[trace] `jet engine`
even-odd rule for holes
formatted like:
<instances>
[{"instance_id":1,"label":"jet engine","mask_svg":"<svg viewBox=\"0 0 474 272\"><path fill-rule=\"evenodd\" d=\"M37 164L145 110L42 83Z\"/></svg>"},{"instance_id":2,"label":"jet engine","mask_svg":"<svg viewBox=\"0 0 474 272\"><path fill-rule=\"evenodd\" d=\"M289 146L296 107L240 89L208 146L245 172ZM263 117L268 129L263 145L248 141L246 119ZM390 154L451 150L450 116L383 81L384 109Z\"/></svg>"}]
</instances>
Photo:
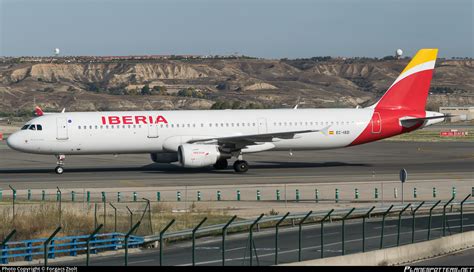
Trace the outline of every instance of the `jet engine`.
<instances>
[{"instance_id":1,"label":"jet engine","mask_svg":"<svg viewBox=\"0 0 474 272\"><path fill-rule=\"evenodd\" d=\"M179 162L183 167L188 168L196 168L208 166L215 164L219 158L226 157L219 150L217 145L205 145L187 144L183 144L178 147L178 158Z\"/></svg>"},{"instance_id":2,"label":"jet engine","mask_svg":"<svg viewBox=\"0 0 474 272\"><path fill-rule=\"evenodd\" d=\"M178 161L178 154L175 152L167 152L165 153L151 153L150 156L153 162L158 163L170 163Z\"/></svg>"}]
</instances>

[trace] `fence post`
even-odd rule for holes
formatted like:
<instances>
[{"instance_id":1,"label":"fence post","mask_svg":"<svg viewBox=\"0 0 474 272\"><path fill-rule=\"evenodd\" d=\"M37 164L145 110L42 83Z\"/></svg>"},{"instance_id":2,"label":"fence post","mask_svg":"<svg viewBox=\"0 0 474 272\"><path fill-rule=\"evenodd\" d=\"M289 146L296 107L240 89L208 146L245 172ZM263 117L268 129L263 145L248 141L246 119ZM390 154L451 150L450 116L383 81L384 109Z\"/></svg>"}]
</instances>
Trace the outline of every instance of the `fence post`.
<instances>
[{"instance_id":1,"label":"fence post","mask_svg":"<svg viewBox=\"0 0 474 272\"><path fill-rule=\"evenodd\" d=\"M90 203L90 199L91 195L90 196L90 191L87 191L86 194L86 198L88 205Z\"/></svg>"},{"instance_id":2,"label":"fence post","mask_svg":"<svg viewBox=\"0 0 474 272\"><path fill-rule=\"evenodd\" d=\"M114 232L117 232L117 209L113 204L109 202L109 204L114 210Z\"/></svg>"},{"instance_id":3,"label":"fence post","mask_svg":"<svg viewBox=\"0 0 474 272\"><path fill-rule=\"evenodd\" d=\"M86 240L86 266L89 266L90 252L90 240L94 238L94 237L99 231L103 226L103 224L100 224L90 235Z\"/></svg>"},{"instance_id":4,"label":"fence post","mask_svg":"<svg viewBox=\"0 0 474 272\"><path fill-rule=\"evenodd\" d=\"M290 213L291 212L287 212L277 223L275 226L275 265L279 264L278 263L278 237L279 227L280 225L286 218Z\"/></svg>"},{"instance_id":5,"label":"fence post","mask_svg":"<svg viewBox=\"0 0 474 272\"><path fill-rule=\"evenodd\" d=\"M138 228L141 223L141 221L138 221L128 232L125 236L124 238L125 246L125 266L128 266L128 243L129 237L131 234L133 232Z\"/></svg>"},{"instance_id":6,"label":"fence post","mask_svg":"<svg viewBox=\"0 0 474 272\"><path fill-rule=\"evenodd\" d=\"M461 201L460 206L460 231L462 234L463 230L463 207L465 200L466 202L468 198L471 197L471 194L469 194Z\"/></svg>"},{"instance_id":7,"label":"fence post","mask_svg":"<svg viewBox=\"0 0 474 272\"><path fill-rule=\"evenodd\" d=\"M387 209L388 210L384 212L382 216L382 221L381 234L380 245L380 249L384 248L383 247L384 230L385 224L385 219L386 217L390 212L393 207L393 205L392 205Z\"/></svg>"},{"instance_id":8,"label":"fence post","mask_svg":"<svg viewBox=\"0 0 474 272\"><path fill-rule=\"evenodd\" d=\"M45 201L46 197L46 195L45 190L42 190L41 199L41 201Z\"/></svg>"},{"instance_id":9,"label":"fence post","mask_svg":"<svg viewBox=\"0 0 474 272\"><path fill-rule=\"evenodd\" d=\"M296 202L299 202L300 198L300 193L298 189L297 188L295 192L296 196L295 194L296 200Z\"/></svg>"},{"instance_id":10,"label":"fence post","mask_svg":"<svg viewBox=\"0 0 474 272\"><path fill-rule=\"evenodd\" d=\"M249 229L249 242L250 256L249 254L250 262L250 266L252 266L253 258L252 254L253 240L253 228L264 215L263 212L251 225ZM257 192L259 192L258 190Z\"/></svg>"},{"instance_id":11,"label":"fence post","mask_svg":"<svg viewBox=\"0 0 474 272\"><path fill-rule=\"evenodd\" d=\"M429 212L428 227L428 232L427 236L428 234L427 240L430 240L431 228L432 216L432 212L435 207L442 201L440 200L439 200L430 208Z\"/></svg>"},{"instance_id":12,"label":"fence post","mask_svg":"<svg viewBox=\"0 0 474 272\"><path fill-rule=\"evenodd\" d=\"M3 264L8 264L8 259L9 258L5 257L7 252L8 247L7 244L8 242L11 238L16 232L16 229L13 229L5 238L2 242L0 248L2 251L1 261L0 263Z\"/></svg>"},{"instance_id":13,"label":"fence post","mask_svg":"<svg viewBox=\"0 0 474 272\"><path fill-rule=\"evenodd\" d=\"M94 228L97 228L97 204L95 201L94 206Z\"/></svg>"},{"instance_id":14,"label":"fence post","mask_svg":"<svg viewBox=\"0 0 474 272\"><path fill-rule=\"evenodd\" d=\"M345 221L350 214L355 210L355 207L353 207L342 219L342 255L345 255Z\"/></svg>"},{"instance_id":15,"label":"fence post","mask_svg":"<svg viewBox=\"0 0 474 272\"><path fill-rule=\"evenodd\" d=\"M161 267L163 264L163 237L165 233L171 225L175 222L175 219L172 219L165 227L160 233L159 236L159 242L160 254L159 252L160 259L159 263Z\"/></svg>"},{"instance_id":16,"label":"fence post","mask_svg":"<svg viewBox=\"0 0 474 272\"><path fill-rule=\"evenodd\" d=\"M418 209L422 207L421 206L426 202L424 201L422 202L421 202L419 206L418 206L413 210L412 219L412 243L414 243L415 239L415 216Z\"/></svg>"},{"instance_id":17,"label":"fence post","mask_svg":"<svg viewBox=\"0 0 474 272\"><path fill-rule=\"evenodd\" d=\"M443 207L442 225L443 227L443 238L446 234L446 207L454 200L455 196L453 196Z\"/></svg>"},{"instance_id":18,"label":"fence post","mask_svg":"<svg viewBox=\"0 0 474 272\"><path fill-rule=\"evenodd\" d=\"M241 199L240 190L237 190L237 201L240 201Z\"/></svg>"},{"instance_id":19,"label":"fence post","mask_svg":"<svg viewBox=\"0 0 474 272\"><path fill-rule=\"evenodd\" d=\"M397 188L394 188L394 198L396 199L398 196L398 192Z\"/></svg>"},{"instance_id":20,"label":"fence post","mask_svg":"<svg viewBox=\"0 0 474 272\"><path fill-rule=\"evenodd\" d=\"M407 204L399 213L398 220L397 239L397 246L399 246L400 242L400 237L401 221L401 217L403 213L407 209L411 206L411 203Z\"/></svg>"},{"instance_id":21,"label":"fence post","mask_svg":"<svg viewBox=\"0 0 474 272\"><path fill-rule=\"evenodd\" d=\"M417 198L417 190L415 186L413 189L413 197L416 198Z\"/></svg>"},{"instance_id":22,"label":"fence post","mask_svg":"<svg viewBox=\"0 0 474 272\"><path fill-rule=\"evenodd\" d=\"M235 214L226 224L223 228L222 231L222 266L225 266L225 240L227 229L231 224L237 217Z\"/></svg>"},{"instance_id":23,"label":"fence post","mask_svg":"<svg viewBox=\"0 0 474 272\"><path fill-rule=\"evenodd\" d=\"M319 201L319 190L317 189L315 189L315 202L318 203Z\"/></svg>"},{"instance_id":24,"label":"fence post","mask_svg":"<svg viewBox=\"0 0 474 272\"><path fill-rule=\"evenodd\" d=\"M57 187L57 201L59 201L59 211L58 209L59 217L59 221L58 225L60 226L62 221L62 193L59 187Z\"/></svg>"},{"instance_id":25,"label":"fence post","mask_svg":"<svg viewBox=\"0 0 474 272\"><path fill-rule=\"evenodd\" d=\"M49 249L49 245L51 241L55 236L61 229L60 225L50 236L44 243L43 245L44 247L44 266L46 269L47 265Z\"/></svg>"},{"instance_id":26,"label":"fence post","mask_svg":"<svg viewBox=\"0 0 474 272\"><path fill-rule=\"evenodd\" d=\"M321 220L320 225L321 223L321 243L320 247L321 251L321 258L324 258L324 221L331 215L334 210L333 208L332 210L327 213Z\"/></svg>"},{"instance_id":27,"label":"fence post","mask_svg":"<svg viewBox=\"0 0 474 272\"><path fill-rule=\"evenodd\" d=\"M276 191L276 200L279 201L280 201L280 196L281 198L280 191L278 188Z\"/></svg>"},{"instance_id":28,"label":"fence post","mask_svg":"<svg viewBox=\"0 0 474 272\"><path fill-rule=\"evenodd\" d=\"M362 243L362 252L365 252L365 238L366 234L365 230L366 226L366 218L370 216L370 214L375 208L375 206L374 206L364 215L362 225Z\"/></svg>"},{"instance_id":29,"label":"fence post","mask_svg":"<svg viewBox=\"0 0 474 272\"><path fill-rule=\"evenodd\" d=\"M160 202L161 200L161 193L160 192L156 192L156 196L157 202Z\"/></svg>"},{"instance_id":30,"label":"fence post","mask_svg":"<svg viewBox=\"0 0 474 272\"><path fill-rule=\"evenodd\" d=\"M201 221L192 231L192 266L195 266L195 237L196 232L199 228L207 219L207 217L204 217Z\"/></svg>"},{"instance_id":31,"label":"fence post","mask_svg":"<svg viewBox=\"0 0 474 272\"><path fill-rule=\"evenodd\" d=\"M31 189L28 189L27 194L27 200L30 201L31 199L32 194L31 193Z\"/></svg>"},{"instance_id":32,"label":"fence post","mask_svg":"<svg viewBox=\"0 0 474 272\"><path fill-rule=\"evenodd\" d=\"M132 228L133 224L133 213L129 207L127 205L126 207L130 215L130 229Z\"/></svg>"},{"instance_id":33,"label":"fence post","mask_svg":"<svg viewBox=\"0 0 474 272\"><path fill-rule=\"evenodd\" d=\"M339 201L339 190L337 187L335 190L335 202L338 203Z\"/></svg>"},{"instance_id":34,"label":"fence post","mask_svg":"<svg viewBox=\"0 0 474 272\"><path fill-rule=\"evenodd\" d=\"M75 202L75 191L71 191L71 202Z\"/></svg>"},{"instance_id":35,"label":"fence post","mask_svg":"<svg viewBox=\"0 0 474 272\"><path fill-rule=\"evenodd\" d=\"M4 189L0 188L0 201L4 200L3 199L3 190ZM474 191L474 186L473 189Z\"/></svg>"},{"instance_id":36,"label":"fence post","mask_svg":"<svg viewBox=\"0 0 474 272\"><path fill-rule=\"evenodd\" d=\"M301 219L298 225L299 225L299 231L298 235L299 239L298 250L298 261L301 261L302 242L302 226L304 222L312 213L312 211L309 211L305 216L303 219Z\"/></svg>"},{"instance_id":37,"label":"fence post","mask_svg":"<svg viewBox=\"0 0 474 272\"><path fill-rule=\"evenodd\" d=\"M15 189L10 185L8 185L12 191L12 210L13 208L12 213L12 222L16 221L15 220L15 210L16 194L16 189Z\"/></svg>"}]
</instances>

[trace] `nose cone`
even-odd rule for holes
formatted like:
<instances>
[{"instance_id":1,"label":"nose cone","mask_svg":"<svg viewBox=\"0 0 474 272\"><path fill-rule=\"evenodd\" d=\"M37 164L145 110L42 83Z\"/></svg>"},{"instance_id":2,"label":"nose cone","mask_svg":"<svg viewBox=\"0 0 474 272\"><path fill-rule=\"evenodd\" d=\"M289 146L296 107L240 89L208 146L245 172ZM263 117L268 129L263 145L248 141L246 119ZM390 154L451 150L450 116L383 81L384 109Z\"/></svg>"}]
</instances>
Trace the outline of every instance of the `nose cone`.
<instances>
[{"instance_id":1,"label":"nose cone","mask_svg":"<svg viewBox=\"0 0 474 272\"><path fill-rule=\"evenodd\" d=\"M21 151L21 137L16 133L12 133L7 139L7 145L11 148L15 150Z\"/></svg>"}]
</instances>

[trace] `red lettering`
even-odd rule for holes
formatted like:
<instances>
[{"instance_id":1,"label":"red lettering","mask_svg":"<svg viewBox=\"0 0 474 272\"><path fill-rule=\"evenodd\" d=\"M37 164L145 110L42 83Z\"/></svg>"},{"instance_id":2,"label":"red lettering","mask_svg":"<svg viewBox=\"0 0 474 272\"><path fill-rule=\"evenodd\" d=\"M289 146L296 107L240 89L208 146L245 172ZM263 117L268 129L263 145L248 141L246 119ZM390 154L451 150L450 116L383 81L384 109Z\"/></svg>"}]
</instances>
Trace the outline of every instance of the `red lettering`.
<instances>
[{"instance_id":1,"label":"red lettering","mask_svg":"<svg viewBox=\"0 0 474 272\"><path fill-rule=\"evenodd\" d=\"M117 116L109 116L108 118L109 124L120 124L120 118Z\"/></svg>"},{"instance_id":2,"label":"red lettering","mask_svg":"<svg viewBox=\"0 0 474 272\"><path fill-rule=\"evenodd\" d=\"M133 124L132 117L133 116L123 116L122 119L123 124Z\"/></svg>"},{"instance_id":3,"label":"red lettering","mask_svg":"<svg viewBox=\"0 0 474 272\"><path fill-rule=\"evenodd\" d=\"M135 123L138 124L141 122L144 122L142 123L147 124L146 117L144 116L135 116Z\"/></svg>"},{"instance_id":4,"label":"red lettering","mask_svg":"<svg viewBox=\"0 0 474 272\"><path fill-rule=\"evenodd\" d=\"M163 116L159 115L159 117L158 115L155 123L159 123L161 122L167 124L169 123L167 121Z\"/></svg>"},{"instance_id":5,"label":"red lettering","mask_svg":"<svg viewBox=\"0 0 474 272\"><path fill-rule=\"evenodd\" d=\"M103 126L104 125L106 124L106 120L105 116L102 116L101 118Z\"/></svg>"}]
</instances>

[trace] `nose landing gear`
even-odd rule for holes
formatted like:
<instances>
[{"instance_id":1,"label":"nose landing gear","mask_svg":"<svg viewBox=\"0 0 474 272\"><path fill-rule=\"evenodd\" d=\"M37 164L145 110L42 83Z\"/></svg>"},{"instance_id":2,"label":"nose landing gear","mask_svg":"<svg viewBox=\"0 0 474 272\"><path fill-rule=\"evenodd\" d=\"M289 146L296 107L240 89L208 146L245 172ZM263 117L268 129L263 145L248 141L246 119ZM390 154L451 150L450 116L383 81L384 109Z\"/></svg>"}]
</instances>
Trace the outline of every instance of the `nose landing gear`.
<instances>
[{"instance_id":1,"label":"nose landing gear","mask_svg":"<svg viewBox=\"0 0 474 272\"><path fill-rule=\"evenodd\" d=\"M56 156L57 160L57 167L55 169L55 173L58 174L62 174L64 171L63 164L64 166L65 155L58 155Z\"/></svg>"}]
</instances>

